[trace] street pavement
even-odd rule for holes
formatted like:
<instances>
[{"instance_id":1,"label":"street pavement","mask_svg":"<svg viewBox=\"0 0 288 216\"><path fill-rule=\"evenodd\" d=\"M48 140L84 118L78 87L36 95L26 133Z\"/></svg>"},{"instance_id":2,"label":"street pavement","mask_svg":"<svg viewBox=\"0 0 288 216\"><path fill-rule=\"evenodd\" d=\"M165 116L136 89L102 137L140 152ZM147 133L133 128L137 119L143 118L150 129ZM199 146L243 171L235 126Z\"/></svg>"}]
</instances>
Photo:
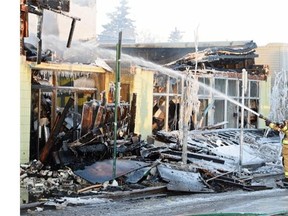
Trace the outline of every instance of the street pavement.
<instances>
[{"instance_id":1,"label":"street pavement","mask_svg":"<svg viewBox=\"0 0 288 216\"><path fill-rule=\"evenodd\" d=\"M160 216L173 215L177 216L200 215L206 214L211 215L223 215L227 214L232 215L267 215L271 216L282 215L288 215L288 189L274 189L255 191L245 191L241 190L218 193L193 194L177 196L171 196L158 198L142 199L128 199L127 197L116 201L110 200L100 200L83 205L69 205L62 208L55 209L46 209L38 212L32 209L21 212L21 215L32 215L55 216L57 215L66 216L80 215L85 216L101 216L105 215L110 216L133 216L137 215L148 216Z\"/></svg>"}]
</instances>

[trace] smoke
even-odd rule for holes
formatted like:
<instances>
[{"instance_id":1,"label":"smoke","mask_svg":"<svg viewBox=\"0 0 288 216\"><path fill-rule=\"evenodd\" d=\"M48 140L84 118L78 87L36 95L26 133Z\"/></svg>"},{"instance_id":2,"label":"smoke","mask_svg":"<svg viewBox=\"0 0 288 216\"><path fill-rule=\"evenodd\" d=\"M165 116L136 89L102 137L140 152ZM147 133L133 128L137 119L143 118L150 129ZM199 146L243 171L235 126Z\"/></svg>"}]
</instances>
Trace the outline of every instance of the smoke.
<instances>
[{"instance_id":1,"label":"smoke","mask_svg":"<svg viewBox=\"0 0 288 216\"><path fill-rule=\"evenodd\" d=\"M80 6L87 7L94 7L96 3L96 0L71 0L71 3L72 1L75 5L76 4Z\"/></svg>"},{"instance_id":2,"label":"smoke","mask_svg":"<svg viewBox=\"0 0 288 216\"><path fill-rule=\"evenodd\" d=\"M97 41L95 40L86 41L74 40L70 48L67 48L66 45L67 41L60 40L59 38L53 35L43 36L43 49L48 49L56 54L54 61L59 62L81 63L84 64L93 64L97 59L101 59L108 63L109 62L116 62L116 44L114 49L108 49L99 47ZM146 60L142 58L132 56L122 53L121 58L122 65L127 65L145 68L152 71L156 73L165 74L171 77L178 78L184 78L185 75L179 71L175 71L163 66ZM113 68L110 64L109 66Z\"/></svg>"},{"instance_id":3,"label":"smoke","mask_svg":"<svg viewBox=\"0 0 288 216\"><path fill-rule=\"evenodd\" d=\"M42 35L54 35L58 37L59 37L59 33L60 33L58 24L57 23L57 14L51 11L44 10L43 22L42 31Z\"/></svg>"}]
</instances>

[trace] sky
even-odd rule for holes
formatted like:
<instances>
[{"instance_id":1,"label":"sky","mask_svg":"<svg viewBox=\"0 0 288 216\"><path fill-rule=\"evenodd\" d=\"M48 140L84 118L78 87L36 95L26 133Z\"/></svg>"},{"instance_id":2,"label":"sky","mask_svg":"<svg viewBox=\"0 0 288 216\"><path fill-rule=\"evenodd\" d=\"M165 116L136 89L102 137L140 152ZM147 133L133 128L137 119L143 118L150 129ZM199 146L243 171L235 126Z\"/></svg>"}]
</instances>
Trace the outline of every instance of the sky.
<instances>
[{"instance_id":1,"label":"sky","mask_svg":"<svg viewBox=\"0 0 288 216\"><path fill-rule=\"evenodd\" d=\"M154 38L156 42L166 42L170 33L175 27L183 33L183 42L195 42L195 35L198 35L198 41L231 41L252 40L261 46L270 43L279 42L288 43L287 13L286 0L264 0L266 1L248 0L235 1L227 0L160 0L127 0L130 14L129 18L133 19L138 34L146 35ZM97 15L96 28L97 34L103 30L102 25L109 22L107 14L115 11L116 7L119 3L119 0L97 0Z\"/></svg>"},{"instance_id":2,"label":"sky","mask_svg":"<svg viewBox=\"0 0 288 216\"><path fill-rule=\"evenodd\" d=\"M183 35L182 42L195 42L197 36L199 42L216 41L237 41L252 40L259 46L264 46L269 43L288 43L287 13L286 0L268 0L262 1L258 0L216 0L136 0L127 0L129 9L129 18L133 20L137 32L136 43L155 42L167 42L171 32L177 28ZM75 30L73 35L73 39L83 39L92 38L101 33L104 25L110 22L108 13L114 13L121 0L70 0L70 16L82 19L76 22ZM60 39L67 40L71 24L71 18L62 15L58 15ZM36 32L37 28L37 19L35 15L29 20L30 32ZM50 16L44 16L44 20L43 28L55 28L54 21L49 20L45 21ZM46 14L54 12L45 11Z\"/></svg>"}]
</instances>

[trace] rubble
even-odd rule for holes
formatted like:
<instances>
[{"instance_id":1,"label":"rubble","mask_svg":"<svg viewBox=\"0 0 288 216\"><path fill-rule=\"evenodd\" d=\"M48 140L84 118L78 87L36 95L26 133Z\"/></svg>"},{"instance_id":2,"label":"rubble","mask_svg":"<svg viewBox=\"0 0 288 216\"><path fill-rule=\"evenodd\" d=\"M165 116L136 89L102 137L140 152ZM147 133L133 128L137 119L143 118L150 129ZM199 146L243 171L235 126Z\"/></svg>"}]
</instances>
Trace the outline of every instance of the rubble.
<instances>
[{"instance_id":1,"label":"rubble","mask_svg":"<svg viewBox=\"0 0 288 216\"><path fill-rule=\"evenodd\" d=\"M183 89L179 88L180 80L167 76L171 71L166 68L167 73L156 74L154 79L153 102L153 136L149 137L149 142L142 139L141 134L134 134L137 97L134 93L131 103L125 102L115 103L114 86L111 86L107 96L105 91L101 91L101 100L95 100L97 90L105 88L106 83L100 89L94 80L88 79L91 75L88 70L83 74L82 70L74 71L67 65L55 74L50 64L51 71L42 68L43 62L52 62L55 53L49 49L43 53L41 45L41 31L42 25L39 21L38 38L38 48L26 42L21 50L26 51L26 61L37 61L38 66L33 66L31 83L33 92L31 102L31 158L38 158L29 163L20 165L21 208L31 213L43 211L47 207L62 209L70 205L84 204L90 202L108 202L112 199L122 198L167 196L176 194L199 193L212 193L240 189L252 191L256 190L271 189L272 187L255 180L255 176L268 175L278 175L283 174L280 157L279 139L272 139L274 135L263 139L264 131L257 129L245 129L244 143L244 159L241 168L239 164L239 149L240 129L220 129L229 122L225 121L203 127L201 120L199 125L191 117L187 143L187 161L183 162L183 148L179 141L179 131L172 131L179 129L180 99ZM246 65L251 79L266 80L268 72L264 66L254 64L256 44L252 41L241 46L208 48L199 52L189 53L182 58L164 65L179 72L178 78L185 71L194 71L198 74L227 78L240 78L242 69ZM112 71L112 68L99 58L91 60L84 56L75 56L69 58L72 62L78 61L102 67L103 71ZM79 88L82 92L89 92L86 102L81 103L82 115L77 109ZM77 18L64 15L72 18L72 22L67 46L69 49ZM68 94L61 98L61 107L65 102L65 107L58 109L56 101L63 92ZM57 83L58 77L66 77L61 81L68 85ZM173 94L173 101L169 99L169 85ZM28 1L31 9L37 6ZM119 114L114 121L114 112ZM213 104L207 104L207 109L211 108ZM71 89L76 90L71 97ZM54 93L53 100L49 97ZM198 94L194 97L198 100ZM74 77L73 82L69 79ZM114 167L116 172L114 177Z\"/></svg>"},{"instance_id":2,"label":"rubble","mask_svg":"<svg viewBox=\"0 0 288 216\"><path fill-rule=\"evenodd\" d=\"M241 171L238 170L238 158L236 149L240 147L237 141L241 130L232 130L218 129L201 131L195 130L189 132L188 147L188 160L186 165L181 162L181 147L178 140L178 131L169 132L159 131L153 138L157 146L139 139L133 144L138 145L139 151L123 156L122 145L118 145L116 162L117 174L115 180L112 175L113 159L99 159L92 163L83 155L77 156L85 158L85 162L70 164L54 170L48 165L44 165L39 161L35 160L30 164L24 164L20 166L21 187L29 191L29 200L22 200L23 208L32 202L38 202L42 206L54 197L82 197L89 196L103 198L124 197L133 191L149 191L144 197L165 196L182 193L213 193L239 189L251 191L267 189L272 189L274 186L259 183L259 179L255 180L255 176L260 176L271 175L280 178L282 171L279 155L278 140L272 132L267 138L263 138L264 130L254 129L246 129L244 138L245 144L245 153L248 159L252 157L253 161L245 160ZM162 191L156 195L153 191L160 187ZM225 152L225 148L233 149ZM158 142L163 143L160 147ZM222 149L217 151L218 147Z\"/></svg>"},{"instance_id":3,"label":"rubble","mask_svg":"<svg viewBox=\"0 0 288 216\"><path fill-rule=\"evenodd\" d=\"M73 98L69 98L64 109L58 110L58 117L55 122L54 127L48 127L51 120L51 101L48 94L43 95L32 103L33 108L35 104L41 105L41 118L39 119L44 130L44 139L41 138L39 148L43 147L39 158L30 165L22 165L20 177L21 187L28 191L29 198L21 200L29 204L34 201L43 207L53 198L97 196L99 198L111 198L132 196L145 197L165 196L177 194L198 193L214 193L240 189L252 191L256 190L271 189L272 187L255 180L254 176L268 173L279 176L282 171L281 163L279 163L279 139L271 139L277 135L275 133L264 139L264 130L254 129L245 129L244 136L244 155L249 156L244 158L242 167L239 167L239 149L240 129L221 129L228 121L219 122L213 125L194 124L193 118L187 136L187 164L182 162L182 147L179 140L178 124L180 108L179 100L169 101L169 110L164 109L161 87L166 84L176 85L179 80L172 79L168 82L160 74L157 78L157 86L159 95L155 95L153 114L153 133L147 141L142 139L141 134L134 134L136 110L136 94L133 94L132 104L121 101L116 108L113 97L114 92L101 92L101 101L90 97L83 103L81 115L67 109L74 104ZM211 63L215 58L218 62L224 52L225 61L221 61L223 67L230 58L235 59L235 55L239 55L239 59L252 58L254 51L234 53L217 48L212 52L206 50L201 54L219 55L219 58L202 55L203 59L197 58L198 63ZM185 65L185 61L194 70L195 62L194 55L188 55L188 57L173 63ZM51 205L57 208L64 208L72 203L60 200ZM115 124L117 125L116 140L112 140ZM116 144L116 161L112 160L115 142ZM43 85L37 79L35 72L33 79L35 83ZM113 176L114 162L116 162L116 176ZM117 123L114 122L114 114L117 108ZM169 125L166 133L163 129L164 123ZM168 122L163 121L168 110ZM206 69L201 71L210 73L210 69L205 66ZM87 83L85 77L78 81ZM34 132L37 141L37 127ZM73 76L68 73L60 76ZM36 107L33 111L38 115ZM44 73L40 76L50 76ZM217 68L211 68L212 72ZM46 130L51 128L51 132Z\"/></svg>"},{"instance_id":4,"label":"rubble","mask_svg":"<svg viewBox=\"0 0 288 216\"><path fill-rule=\"evenodd\" d=\"M208 48L195 52L186 54L186 55L172 62L166 64L165 66L181 71L189 69L201 73L213 73L211 74L222 72L228 72L232 75L234 75L230 72L233 72L241 74L241 71L244 65L242 61L245 60L249 64L245 66L250 76L257 77L266 80L269 70L267 65L255 65L251 59L258 57L258 56L255 52L257 47L256 42L250 41L243 45L227 47L216 47Z\"/></svg>"}]
</instances>

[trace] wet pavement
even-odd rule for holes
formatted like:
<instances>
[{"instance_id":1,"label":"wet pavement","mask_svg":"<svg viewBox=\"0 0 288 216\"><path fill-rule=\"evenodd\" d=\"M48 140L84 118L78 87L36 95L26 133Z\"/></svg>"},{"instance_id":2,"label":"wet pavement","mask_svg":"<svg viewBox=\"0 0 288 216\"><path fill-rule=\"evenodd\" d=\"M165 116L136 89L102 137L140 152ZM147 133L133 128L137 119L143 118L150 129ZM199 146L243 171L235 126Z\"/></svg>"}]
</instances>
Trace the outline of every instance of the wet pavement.
<instances>
[{"instance_id":1,"label":"wet pavement","mask_svg":"<svg viewBox=\"0 0 288 216\"><path fill-rule=\"evenodd\" d=\"M62 208L59 206L57 210L52 208L37 212L31 209L21 212L21 215L34 215L53 216L60 215L64 216L81 215L86 216L91 215L98 216L103 215L116 216L153 215L184 215L215 214L217 213L221 215L225 214L234 215L242 214L247 215L288 215L288 189L273 189L271 190L266 190L250 192L241 190L213 194L209 193L195 194L176 196L171 196L159 198L141 199L130 199L127 197L123 197L123 199L115 201L104 199L96 199L90 202L86 200L86 204L76 205L75 201L73 206L69 205Z\"/></svg>"}]
</instances>

